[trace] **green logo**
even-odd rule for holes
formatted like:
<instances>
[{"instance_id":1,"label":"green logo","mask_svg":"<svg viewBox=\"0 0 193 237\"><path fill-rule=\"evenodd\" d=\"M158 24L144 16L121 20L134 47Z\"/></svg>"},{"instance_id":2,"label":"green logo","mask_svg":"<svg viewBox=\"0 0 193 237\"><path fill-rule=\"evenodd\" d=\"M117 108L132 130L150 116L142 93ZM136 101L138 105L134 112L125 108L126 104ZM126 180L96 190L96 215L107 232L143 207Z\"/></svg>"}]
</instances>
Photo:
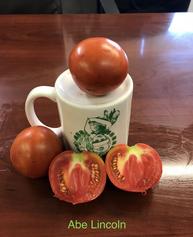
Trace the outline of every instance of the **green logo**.
<instances>
[{"instance_id":1,"label":"green logo","mask_svg":"<svg viewBox=\"0 0 193 237\"><path fill-rule=\"evenodd\" d=\"M104 155L112 146L116 144L116 135L110 129L116 122L120 114L119 110L114 109L111 111L105 110L103 115L102 117L98 116L89 118L86 120L84 128L75 133L74 138L74 145L77 152L86 151L91 151L99 154L100 155Z\"/></svg>"}]
</instances>

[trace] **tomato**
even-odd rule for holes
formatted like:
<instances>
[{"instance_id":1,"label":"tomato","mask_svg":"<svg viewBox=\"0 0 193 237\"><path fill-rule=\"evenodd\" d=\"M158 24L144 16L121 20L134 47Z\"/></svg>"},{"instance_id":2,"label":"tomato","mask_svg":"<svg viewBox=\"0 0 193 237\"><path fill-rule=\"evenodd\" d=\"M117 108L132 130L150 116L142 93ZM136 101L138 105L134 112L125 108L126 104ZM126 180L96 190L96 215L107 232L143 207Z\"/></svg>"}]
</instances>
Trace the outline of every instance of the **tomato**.
<instances>
[{"instance_id":1,"label":"tomato","mask_svg":"<svg viewBox=\"0 0 193 237\"><path fill-rule=\"evenodd\" d=\"M58 155L51 163L49 170L49 179L52 190L55 195L55 197L63 201L69 202L75 204L81 203L88 202L95 199L101 194L104 189L106 181L106 174L105 165L103 161L97 154L90 152L75 153L72 151L65 151Z\"/></svg>"},{"instance_id":2,"label":"tomato","mask_svg":"<svg viewBox=\"0 0 193 237\"><path fill-rule=\"evenodd\" d=\"M51 160L58 154L62 151L62 144L60 140L56 135L56 134L49 129L45 127L41 126L34 126L25 129L17 135L11 147L10 152L10 160L13 165L17 171L23 175L28 177L35 178L41 177L47 175L48 170Z\"/></svg>"},{"instance_id":3,"label":"tomato","mask_svg":"<svg viewBox=\"0 0 193 237\"><path fill-rule=\"evenodd\" d=\"M84 91L89 94L99 96L104 95L118 87L122 83L126 77L128 69L128 59L126 54L122 48L115 42L109 39L101 37L97 37L93 38L89 38L82 41L73 48L69 56L69 68L73 78L76 84Z\"/></svg>"},{"instance_id":4,"label":"tomato","mask_svg":"<svg viewBox=\"0 0 193 237\"><path fill-rule=\"evenodd\" d=\"M130 147L124 144L117 145L111 149L108 153L106 157L106 168L108 176L112 183L117 187L123 190L134 192L144 192L149 189L153 187L159 180L161 176L162 172L162 163L159 155L155 149L145 144L139 143Z\"/></svg>"}]
</instances>

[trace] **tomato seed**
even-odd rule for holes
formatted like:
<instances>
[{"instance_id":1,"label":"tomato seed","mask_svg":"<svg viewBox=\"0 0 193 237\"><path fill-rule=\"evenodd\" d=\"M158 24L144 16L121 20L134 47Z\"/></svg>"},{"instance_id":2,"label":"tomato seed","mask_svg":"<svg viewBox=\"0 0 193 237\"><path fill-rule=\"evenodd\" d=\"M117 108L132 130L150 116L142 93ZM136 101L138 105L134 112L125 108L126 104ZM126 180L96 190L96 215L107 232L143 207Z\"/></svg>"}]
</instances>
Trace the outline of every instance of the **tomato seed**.
<instances>
[{"instance_id":1,"label":"tomato seed","mask_svg":"<svg viewBox=\"0 0 193 237\"><path fill-rule=\"evenodd\" d=\"M95 166L95 169L98 169L98 164L95 164L94 168Z\"/></svg>"},{"instance_id":2,"label":"tomato seed","mask_svg":"<svg viewBox=\"0 0 193 237\"><path fill-rule=\"evenodd\" d=\"M95 177L98 177L99 175L100 174L96 174L95 172Z\"/></svg>"},{"instance_id":3,"label":"tomato seed","mask_svg":"<svg viewBox=\"0 0 193 237\"><path fill-rule=\"evenodd\" d=\"M115 165L116 164L112 164L112 167L116 167L117 169L117 164Z\"/></svg>"},{"instance_id":4,"label":"tomato seed","mask_svg":"<svg viewBox=\"0 0 193 237\"><path fill-rule=\"evenodd\" d=\"M117 166L117 163L112 163L111 166Z\"/></svg>"},{"instance_id":5,"label":"tomato seed","mask_svg":"<svg viewBox=\"0 0 193 237\"><path fill-rule=\"evenodd\" d=\"M118 177L120 174L119 170L116 170L115 173Z\"/></svg>"},{"instance_id":6,"label":"tomato seed","mask_svg":"<svg viewBox=\"0 0 193 237\"><path fill-rule=\"evenodd\" d=\"M64 186L62 187L60 187L60 191L64 193L67 193L68 191L66 187Z\"/></svg>"}]
</instances>

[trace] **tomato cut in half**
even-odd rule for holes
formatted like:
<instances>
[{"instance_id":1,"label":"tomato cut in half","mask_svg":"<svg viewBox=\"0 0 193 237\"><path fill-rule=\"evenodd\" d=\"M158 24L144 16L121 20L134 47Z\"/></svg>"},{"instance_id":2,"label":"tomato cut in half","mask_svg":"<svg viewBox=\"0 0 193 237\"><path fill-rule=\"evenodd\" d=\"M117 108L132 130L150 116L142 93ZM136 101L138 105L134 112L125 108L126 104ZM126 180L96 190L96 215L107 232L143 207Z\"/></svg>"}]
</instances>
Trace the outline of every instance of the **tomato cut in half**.
<instances>
[{"instance_id":1,"label":"tomato cut in half","mask_svg":"<svg viewBox=\"0 0 193 237\"><path fill-rule=\"evenodd\" d=\"M65 151L55 157L50 166L49 171L49 179L52 190L55 195L55 197L63 201L69 202L73 204L88 202L95 199L103 192L106 182L106 172L105 165L103 161L97 154L90 152L86 152L76 153L72 151Z\"/></svg>"},{"instance_id":2,"label":"tomato cut in half","mask_svg":"<svg viewBox=\"0 0 193 237\"><path fill-rule=\"evenodd\" d=\"M145 144L139 143L130 147L125 144L119 144L113 147L107 154L105 164L106 162L106 168L108 176L110 180L114 185L120 189L127 191L134 192L145 192L152 187L158 182L161 177L162 171L162 163L159 155L155 149Z\"/></svg>"}]
</instances>

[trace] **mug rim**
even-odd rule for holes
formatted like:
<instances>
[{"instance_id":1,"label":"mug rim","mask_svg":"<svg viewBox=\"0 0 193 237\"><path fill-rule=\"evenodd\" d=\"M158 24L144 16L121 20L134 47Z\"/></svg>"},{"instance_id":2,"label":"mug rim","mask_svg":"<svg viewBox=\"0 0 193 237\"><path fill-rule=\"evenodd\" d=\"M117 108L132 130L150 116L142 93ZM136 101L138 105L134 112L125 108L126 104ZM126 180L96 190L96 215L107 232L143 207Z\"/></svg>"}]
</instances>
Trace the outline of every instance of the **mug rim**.
<instances>
[{"instance_id":1,"label":"mug rim","mask_svg":"<svg viewBox=\"0 0 193 237\"><path fill-rule=\"evenodd\" d=\"M100 104L83 104L80 106L79 104L73 103L74 102L68 100L64 97L62 97L60 92L58 90L58 85L61 79L62 79L66 76L64 75L71 72L69 71L71 70L67 69L61 73L57 78L55 82L55 87L54 85L56 92L57 96L64 102L70 106L73 107L80 109L82 108L87 109L98 109L106 107L111 107L115 105L119 104L123 101L128 97L131 95L132 97L133 89L133 81L130 75L127 72L127 75L122 84L128 82L129 84L129 88L127 91L117 98L109 102ZM96 98L96 96L91 96L91 98L94 97Z\"/></svg>"}]
</instances>

